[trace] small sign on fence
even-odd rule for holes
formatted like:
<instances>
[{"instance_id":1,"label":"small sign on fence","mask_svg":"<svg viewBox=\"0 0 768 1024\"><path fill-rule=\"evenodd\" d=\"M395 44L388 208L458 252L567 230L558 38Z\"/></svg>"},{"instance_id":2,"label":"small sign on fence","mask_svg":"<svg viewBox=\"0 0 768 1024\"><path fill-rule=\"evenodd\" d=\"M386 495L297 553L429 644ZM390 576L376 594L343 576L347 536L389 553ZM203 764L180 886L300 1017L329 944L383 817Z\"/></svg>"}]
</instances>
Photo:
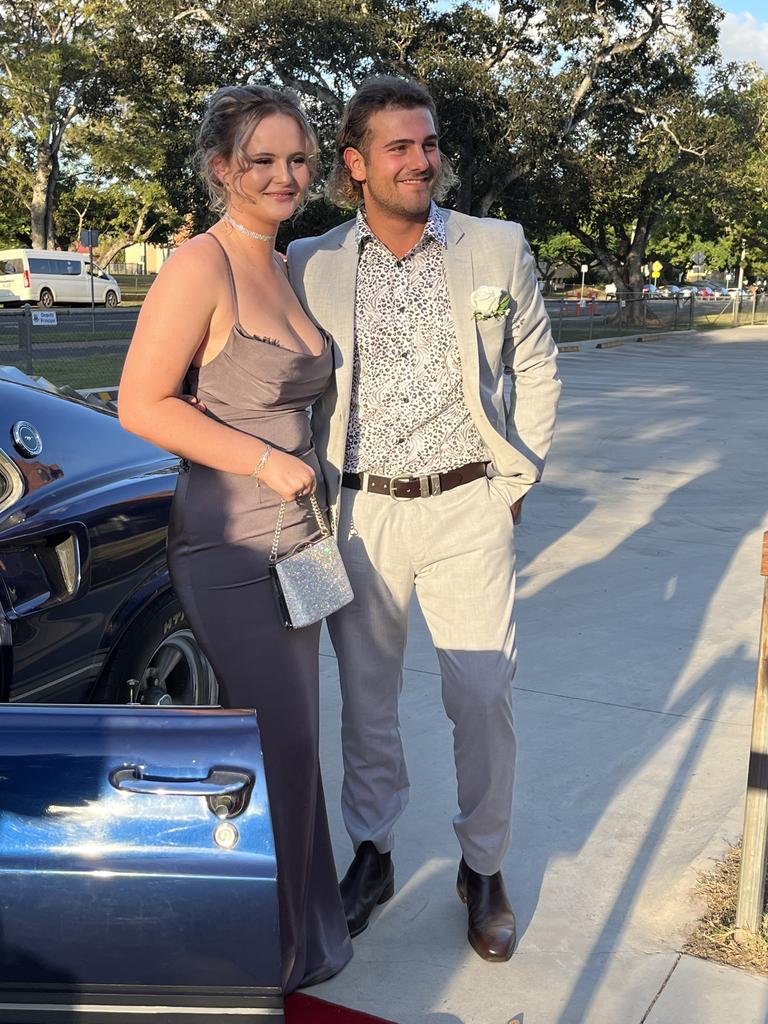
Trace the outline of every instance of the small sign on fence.
<instances>
[{"instance_id":1,"label":"small sign on fence","mask_svg":"<svg viewBox=\"0 0 768 1024\"><path fill-rule=\"evenodd\" d=\"M32 311L32 326L57 326L57 313L54 311Z\"/></svg>"}]
</instances>

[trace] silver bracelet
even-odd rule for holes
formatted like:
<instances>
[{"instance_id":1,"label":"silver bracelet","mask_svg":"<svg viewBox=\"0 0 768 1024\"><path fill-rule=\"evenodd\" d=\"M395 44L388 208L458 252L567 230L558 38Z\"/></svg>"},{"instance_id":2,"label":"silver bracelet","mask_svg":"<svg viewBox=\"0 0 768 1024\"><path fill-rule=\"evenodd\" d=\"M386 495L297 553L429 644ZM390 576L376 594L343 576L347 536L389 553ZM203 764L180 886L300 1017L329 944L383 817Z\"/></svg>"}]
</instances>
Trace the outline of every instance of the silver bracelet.
<instances>
[{"instance_id":1,"label":"silver bracelet","mask_svg":"<svg viewBox=\"0 0 768 1024\"><path fill-rule=\"evenodd\" d=\"M265 449L256 465L250 475L255 478L258 486L260 482L259 478L273 449L272 445L267 444Z\"/></svg>"}]
</instances>

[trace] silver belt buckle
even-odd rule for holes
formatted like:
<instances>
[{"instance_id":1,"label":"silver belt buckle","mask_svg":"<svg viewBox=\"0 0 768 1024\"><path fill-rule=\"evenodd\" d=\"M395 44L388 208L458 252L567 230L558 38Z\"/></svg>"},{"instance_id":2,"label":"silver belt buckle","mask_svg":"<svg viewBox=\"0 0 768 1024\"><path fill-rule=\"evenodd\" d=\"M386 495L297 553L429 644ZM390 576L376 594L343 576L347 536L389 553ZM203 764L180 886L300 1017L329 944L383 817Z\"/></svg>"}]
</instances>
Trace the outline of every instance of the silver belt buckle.
<instances>
[{"instance_id":1,"label":"silver belt buckle","mask_svg":"<svg viewBox=\"0 0 768 1024\"><path fill-rule=\"evenodd\" d=\"M409 483L412 477L408 476L392 477L389 482L389 496L395 500L411 500L408 496L399 497L395 494L394 489L398 481L399 482Z\"/></svg>"}]
</instances>

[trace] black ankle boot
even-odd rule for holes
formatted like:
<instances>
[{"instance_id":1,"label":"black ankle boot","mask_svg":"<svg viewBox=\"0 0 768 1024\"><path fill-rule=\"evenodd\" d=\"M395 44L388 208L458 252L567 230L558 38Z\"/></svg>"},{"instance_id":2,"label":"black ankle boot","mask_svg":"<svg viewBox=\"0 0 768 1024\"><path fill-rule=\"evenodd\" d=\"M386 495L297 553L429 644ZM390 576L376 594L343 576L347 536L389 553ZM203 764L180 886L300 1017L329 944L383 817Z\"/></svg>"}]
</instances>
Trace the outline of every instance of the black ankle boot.
<instances>
[{"instance_id":1,"label":"black ankle boot","mask_svg":"<svg viewBox=\"0 0 768 1024\"><path fill-rule=\"evenodd\" d=\"M379 853L374 844L365 840L358 848L354 858L340 884L341 895L350 936L354 937L366 929L372 912L375 906L386 902L394 895L394 869L390 853Z\"/></svg>"}]
</instances>

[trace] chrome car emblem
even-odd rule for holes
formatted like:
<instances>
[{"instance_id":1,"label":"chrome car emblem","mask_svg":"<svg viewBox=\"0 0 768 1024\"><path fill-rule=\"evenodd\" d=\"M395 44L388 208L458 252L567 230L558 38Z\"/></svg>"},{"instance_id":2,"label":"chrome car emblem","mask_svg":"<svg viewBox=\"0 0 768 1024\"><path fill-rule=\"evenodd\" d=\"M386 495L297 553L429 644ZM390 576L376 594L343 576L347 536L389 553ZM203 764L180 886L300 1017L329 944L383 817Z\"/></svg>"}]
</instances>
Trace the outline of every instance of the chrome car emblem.
<instances>
[{"instance_id":1,"label":"chrome car emblem","mask_svg":"<svg viewBox=\"0 0 768 1024\"><path fill-rule=\"evenodd\" d=\"M43 445L42 438L38 430L30 423L26 421L18 421L13 425L11 433L14 446L21 455L28 458L38 456L42 451Z\"/></svg>"}]
</instances>

